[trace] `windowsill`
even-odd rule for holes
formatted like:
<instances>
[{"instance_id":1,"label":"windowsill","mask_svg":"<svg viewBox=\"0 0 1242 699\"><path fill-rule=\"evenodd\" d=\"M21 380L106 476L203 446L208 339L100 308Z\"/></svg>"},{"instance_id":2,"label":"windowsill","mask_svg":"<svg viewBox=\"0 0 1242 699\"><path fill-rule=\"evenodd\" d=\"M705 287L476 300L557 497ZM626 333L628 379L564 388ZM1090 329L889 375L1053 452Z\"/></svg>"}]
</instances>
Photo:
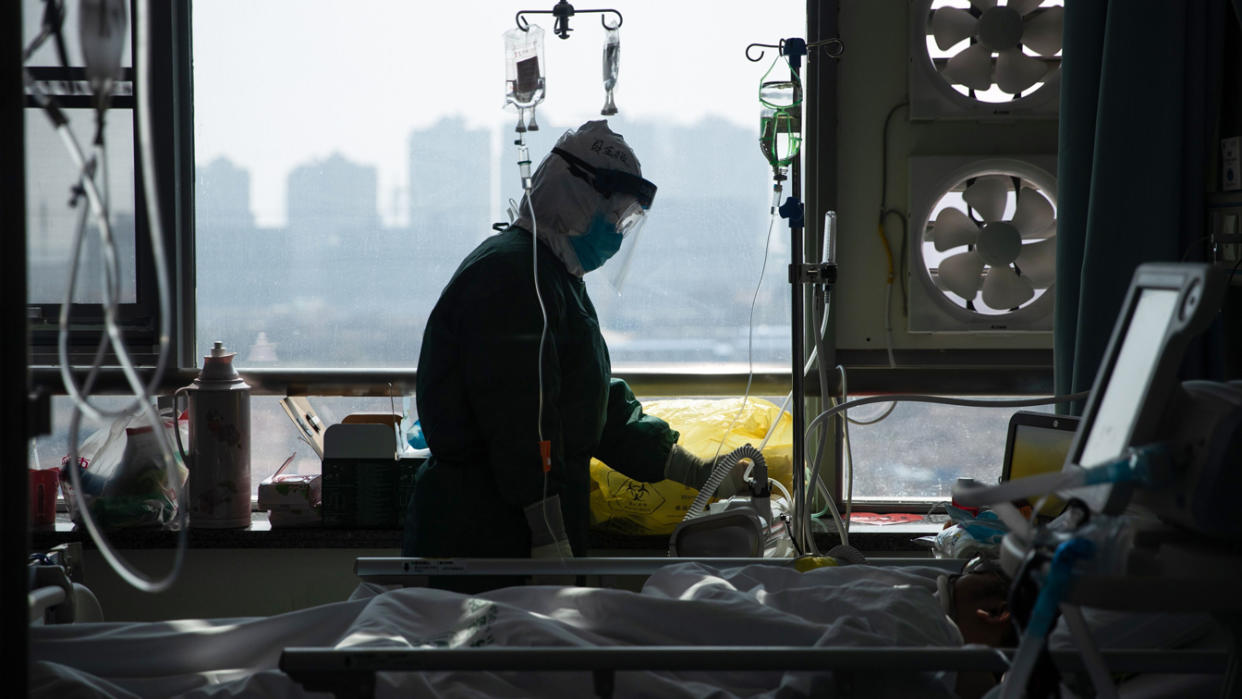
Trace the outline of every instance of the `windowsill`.
<instances>
[{"instance_id":1,"label":"windowsill","mask_svg":"<svg viewBox=\"0 0 1242 699\"><path fill-rule=\"evenodd\" d=\"M402 531L398 529L342 529L318 527L272 528L266 512L254 512L248 529L209 529L191 528L188 533L188 547L200 549L266 549L291 548L314 549L325 548L392 549L397 556L402 544ZM927 519L917 522L881 525L855 523L850 530L851 544L866 554L910 554L927 553L930 548L914 541L917 537L933 534L945 525L940 514L937 521ZM610 555L623 555L627 551L635 551L634 555L651 555L649 551L660 551L667 548L668 536L628 536L591 531L591 545L594 550L608 551ZM95 548L86 530L77 530L66 513L59 513L54 526L31 530L32 551L47 550L63 542L78 541L88 548ZM174 531L147 529L127 529L108 533L110 544L121 549L150 549L175 548L179 534ZM822 551L837 544L837 535L826 528L822 522L816 522L816 541Z\"/></svg>"}]
</instances>

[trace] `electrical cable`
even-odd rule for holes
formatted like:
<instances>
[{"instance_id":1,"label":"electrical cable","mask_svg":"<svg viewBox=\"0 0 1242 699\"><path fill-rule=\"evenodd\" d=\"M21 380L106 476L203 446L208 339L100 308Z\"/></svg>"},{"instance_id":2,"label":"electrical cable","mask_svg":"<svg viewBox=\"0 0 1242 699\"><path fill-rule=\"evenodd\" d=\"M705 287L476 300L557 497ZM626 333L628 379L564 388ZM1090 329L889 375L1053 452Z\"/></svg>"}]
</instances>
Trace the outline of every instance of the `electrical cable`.
<instances>
[{"instance_id":1,"label":"electrical cable","mask_svg":"<svg viewBox=\"0 0 1242 699\"><path fill-rule=\"evenodd\" d=\"M891 300L894 281L898 276L898 265L895 264L893 250L887 235L885 222L889 212L900 213L887 208L889 126L894 115L900 108L908 106L908 102L903 102L891 107L885 118L882 134L882 159L880 193L880 211L876 229L885 253L887 270L885 286L884 321L887 357L890 369L896 368L891 316ZM846 418L855 424L866 425L878 423L891 415L896 403L892 403L876 417L861 420ZM903 242L900 265L903 302L903 315L906 311L905 304L906 291L904 278L905 260L905 238L908 231L903 222Z\"/></svg>"},{"instance_id":2,"label":"electrical cable","mask_svg":"<svg viewBox=\"0 0 1242 699\"><path fill-rule=\"evenodd\" d=\"M897 209L889 208L883 212L884 217L896 216L902 225L901 243L898 262L898 272L897 276L901 289L902 309L903 317L908 317L908 301L909 295L907 286L909 257L908 253L909 231L908 219L905 213Z\"/></svg>"},{"instance_id":3,"label":"electrical cable","mask_svg":"<svg viewBox=\"0 0 1242 699\"><path fill-rule=\"evenodd\" d=\"M1086 391L1078 393L1040 398L1018 399L971 399L920 394L896 394L877 396L869 396L844 402L823 411L809 422L807 429L840 412L856 406L888 401L905 402L920 402L970 407L1000 408L1011 407L1029 407L1081 400L1086 398L1090 393Z\"/></svg>"}]
</instances>

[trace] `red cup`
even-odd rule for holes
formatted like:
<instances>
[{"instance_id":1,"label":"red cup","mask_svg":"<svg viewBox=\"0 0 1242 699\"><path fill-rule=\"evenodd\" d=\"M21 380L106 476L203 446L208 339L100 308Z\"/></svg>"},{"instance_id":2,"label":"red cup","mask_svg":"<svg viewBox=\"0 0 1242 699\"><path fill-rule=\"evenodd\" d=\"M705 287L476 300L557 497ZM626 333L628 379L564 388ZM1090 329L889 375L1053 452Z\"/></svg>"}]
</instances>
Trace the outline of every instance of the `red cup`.
<instances>
[{"instance_id":1,"label":"red cup","mask_svg":"<svg viewBox=\"0 0 1242 699\"><path fill-rule=\"evenodd\" d=\"M56 504L59 481L59 469L52 468L48 469L29 470L30 498L30 512L33 525L50 525L55 523L56 511Z\"/></svg>"}]
</instances>

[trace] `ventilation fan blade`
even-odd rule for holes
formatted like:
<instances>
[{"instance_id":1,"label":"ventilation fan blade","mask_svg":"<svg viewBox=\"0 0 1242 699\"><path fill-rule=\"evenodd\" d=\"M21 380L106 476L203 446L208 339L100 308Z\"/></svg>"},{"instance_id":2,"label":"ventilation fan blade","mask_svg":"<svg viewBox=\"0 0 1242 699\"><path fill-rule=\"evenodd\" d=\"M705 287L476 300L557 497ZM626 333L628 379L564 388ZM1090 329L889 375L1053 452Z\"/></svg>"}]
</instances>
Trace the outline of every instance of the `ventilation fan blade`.
<instances>
[{"instance_id":1,"label":"ventilation fan blade","mask_svg":"<svg viewBox=\"0 0 1242 699\"><path fill-rule=\"evenodd\" d=\"M1024 16L1039 7L1043 0L1009 0L1006 6Z\"/></svg>"},{"instance_id":2,"label":"ventilation fan blade","mask_svg":"<svg viewBox=\"0 0 1242 699\"><path fill-rule=\"evenodd\" d=\"M1009 266L990 268L983 282L982 288L983 292L982 296L984 304L996 310L1015 308L1029 300L1034 296L1034 289L1030 281L1019 275Z\"/></svg>"},{"instance_id":3,"label":"ventilation fan blade","mask_svg":"<svg viewBox=\"0 0 1242 699\"><path fill-rule=\"evenodd\" d=\"M964 191L963 198L968 205L977 211L982 219L986 222L1001 221L1004 215L1007 196L1011 187L1010 180L1002 176L985 176L979 178Z\"/></svg>"},{"instance_id":4,"label":"ventilation fan blade","mask_svg":"<svg viewBox=\"0 0 1242 699\"><path fill-rule=\"evenodd\" d=\"M1023 276L1029 279L1036 288L1047 288L1055 281L1056 271L1056 238L1052 237L1023 245L1022 251L1016 261L1017 266L1021 269Z\"/></svg>"},{"instance_id":5,"label":"ventilation fan blade","mask_svg":"<svg viewBox=\"0 0 1242 699\"><path fill-rule=\"evenodd\" d=\"M1026 55L1018 48L999 51L996 67L996 83L1006 93L1015 94L1024 92L1043 78L1047 71L1047 66L1039 59Z\"/></svg>"},{"instance_id":6,"label":"ventilation fan blade","mask_svg":"<svg viewBox=\"0 0 1242 699\"><path fill-rule=\"evenodd\" d=\"M971 0L971 5L981 12L992 8L996 6L996 0Z\"/></svg>"},{"instance_id":7,"label":"ventilation fan blade","mask_svg":"<svg viewBox=\"0 0 1242 699\"><path fill-rule=\"evenodd\" d=\"M940 262L938 269L939 278L945 288L951 292L969 301L974 299L981 285L981 277L984 266L983 261L976 252L971 251L946 258Z\"/></svg>"},{"instance_id":8,"label":"ventilation fan blade","mask_svg":"<svg viewBox=\"0 0 1242 699\"><path fill-rule=\"evenodd\" d=\"M941 74L950 83L963 85L975 90L986 90L990 88L992 83L992 63L990 50L980 44L974 44L949 59Z\"/></svg>"},{"instance_id":9,"label":"ventilation fan blade","mask_svg":"<svg viewBox=\"0 0 1242 699\"><path fill-rule=\"evenodd\" d=\"M979 228L965 213L955 208L949 207L942 210L938 215L935 221L933 239L936 250L942 252L959 246L975 244L980 232Z\"/></svg>"},{"instance_id":10,"label":"ventilation fan blade","mask_svg":"<svg viewBox=\"0 0 1242 699\"><path fill-rule=\"evenodd\" d=\"M1059 5L1047 8L1025 20L1021 43L1042 56L1054 56L1062 47L1062 36L1064 16L1064 8Z\"/></svg>"},{"instance_id":11,"label":"ventilation fan blade","mask_svg":"<svg viewBox=\"0 0 1242 699\"><path fill-rule=\"evenodd\" d=\"M941 50L946 50L973 35L977 29L978 20L966 10L950 7L945 7L936 10L932 16L932 29L936 44Z\"/></svg>"},{"instance_id":12,"label":"ventilation fan blade","mask_svg":"<svg viewBox=\"0 0 1242 699\"><path fill-rule=\"evenodd\" d=\"M1044 196L1030 187L1022 187L1017 196L1016 210L1011 223L1020 233L1023 239L1030 239L1043 237L1050 232L1055 232L1055 217L1052 206Z\"/></svg>"}]
</instances>

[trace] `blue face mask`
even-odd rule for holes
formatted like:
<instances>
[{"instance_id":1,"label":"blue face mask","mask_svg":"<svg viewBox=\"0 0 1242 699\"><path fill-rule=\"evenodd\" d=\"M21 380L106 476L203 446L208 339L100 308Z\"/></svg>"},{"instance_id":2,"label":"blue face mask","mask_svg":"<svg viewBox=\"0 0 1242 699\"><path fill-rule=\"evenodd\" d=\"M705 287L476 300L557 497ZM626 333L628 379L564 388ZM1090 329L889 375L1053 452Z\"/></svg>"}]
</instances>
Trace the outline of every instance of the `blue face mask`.
<instances>
[{"instance_id":1,"label":"blue face mask","mask_svg":"<svg viewBox=\"0 0 1242 699\"><path fill-rule=\"evenodd\" d=\"M600 267L620 249L624 237L617 232L616 226L608 223L603 214L597 214L592 219L589 227L583 235L570 237L569 240L584 271L589 272Z\"/></svg>"}]
</instances>

